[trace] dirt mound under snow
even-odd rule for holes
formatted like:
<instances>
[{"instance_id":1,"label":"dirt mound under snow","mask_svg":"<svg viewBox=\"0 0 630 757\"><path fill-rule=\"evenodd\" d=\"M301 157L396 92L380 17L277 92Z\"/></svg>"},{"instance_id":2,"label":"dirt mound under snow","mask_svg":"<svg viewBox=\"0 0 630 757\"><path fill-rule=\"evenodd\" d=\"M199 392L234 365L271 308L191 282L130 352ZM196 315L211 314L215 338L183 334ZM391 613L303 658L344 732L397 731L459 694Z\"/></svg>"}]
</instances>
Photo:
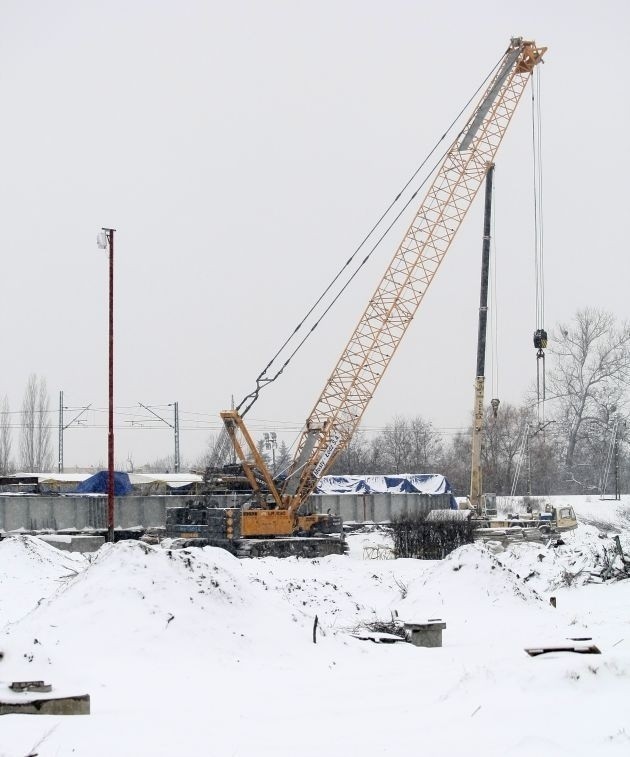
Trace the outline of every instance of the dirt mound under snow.
<instances>
[{"instance_id":1,"label":"dirt mound under snow","mask_svg":"<svg viewBox=\"0 0 630 757\"><path fill-rule=\"evenodd\" d=\"M0 628L9 623L17 620L32 610L37 604L50 595L58 591L63 582L73 577L87 565L87 559L80 554L62 552L39 539L28 535L19 535L0 540Z\"/></svg>"},{"instance_id":2,"label":"dirt mound under snow","mask_svg":"<svg viewBox=\"0 0 630 757\"><path fill-rule=\"evenodd\" d=\"M200 660L220 662L223 656L233 656L235 635L240 637L239 646L245 654L251 641L268 642L271 648L298 631L295 619L280 598L265 596L243 569L242 562L220 549L167 550L130 541L104 546L84 570L65 582L59 591L46 598L26 617L6 629L3 641L5 652L5 674L19 680L23 675L30 679L45 677L49 665L58 670L71 671L71 679L81 680L81 670L88 667L94 674L108 658L107 668L120 665L124 673L133 659L133 669L139 672L161 659L168 668L196 651ZM103 676L111 677L111 672L102 671ZM252 619L257 621L254 633Z\"/></svg>"}]
</instances>

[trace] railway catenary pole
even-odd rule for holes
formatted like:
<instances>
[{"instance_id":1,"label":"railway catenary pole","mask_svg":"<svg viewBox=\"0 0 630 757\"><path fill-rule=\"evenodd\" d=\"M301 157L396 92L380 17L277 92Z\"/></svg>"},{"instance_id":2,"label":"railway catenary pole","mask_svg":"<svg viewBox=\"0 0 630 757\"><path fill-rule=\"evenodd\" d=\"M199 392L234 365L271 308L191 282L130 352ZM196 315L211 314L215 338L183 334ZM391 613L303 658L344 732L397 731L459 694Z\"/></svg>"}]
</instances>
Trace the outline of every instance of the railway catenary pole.
<instances>
[{"instance_id":1,"label":"railway catenary pole","mask_svg":"<svg viewBox=\"0 0 630 757\"><path fill-rule=\"evenodd\" d=\"M63 473L63 432L64 428L63 421L63 391L59 391L59 400L58 443L58 473Z\"/></svg>"}]
</instances>

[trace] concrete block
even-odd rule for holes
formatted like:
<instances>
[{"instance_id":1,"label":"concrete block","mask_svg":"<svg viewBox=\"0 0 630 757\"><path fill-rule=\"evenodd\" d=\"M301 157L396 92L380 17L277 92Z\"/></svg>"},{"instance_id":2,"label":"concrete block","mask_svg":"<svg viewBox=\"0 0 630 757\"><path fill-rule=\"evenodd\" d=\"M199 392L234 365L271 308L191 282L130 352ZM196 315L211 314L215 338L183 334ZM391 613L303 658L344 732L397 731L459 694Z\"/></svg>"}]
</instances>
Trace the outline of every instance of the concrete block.
<instances>
[{"instance_id":1,"label":"concrete block","mask_svg":"<svg viewBox=\"0 0 630 757\"><path fill-rule=\"evenodd\" d=\"M434 619L419 623L404 623L404 628L409 641L416 646L427 647L442 647L442 632L446 627L446 623L438 619Z\"/></svg>"}]
</instances>

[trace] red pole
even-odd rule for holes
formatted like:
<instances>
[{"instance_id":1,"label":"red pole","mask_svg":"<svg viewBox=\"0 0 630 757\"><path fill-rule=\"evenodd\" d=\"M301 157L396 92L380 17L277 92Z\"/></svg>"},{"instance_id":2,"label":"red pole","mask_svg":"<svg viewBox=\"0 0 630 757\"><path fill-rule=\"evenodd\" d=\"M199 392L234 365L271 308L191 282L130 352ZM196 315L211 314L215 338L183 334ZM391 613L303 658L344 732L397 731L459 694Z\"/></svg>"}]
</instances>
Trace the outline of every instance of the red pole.
<instances>
[{"instance_id":1,"label":"red pole","mask_svg":"<svg viewBox=\"0 0 630 757\"><path fill-rule=\"evenodd\" d=\"M113 294L114 278L114 229L104 229L108 236L109 248L109 367L108 371L109 381L108 431L108 492L107 525L108 530L107 539L110 543L114 541L114 436L113 413L113 363L114 329L113 310L114 298Z\"/></svg>"}]
</instances>

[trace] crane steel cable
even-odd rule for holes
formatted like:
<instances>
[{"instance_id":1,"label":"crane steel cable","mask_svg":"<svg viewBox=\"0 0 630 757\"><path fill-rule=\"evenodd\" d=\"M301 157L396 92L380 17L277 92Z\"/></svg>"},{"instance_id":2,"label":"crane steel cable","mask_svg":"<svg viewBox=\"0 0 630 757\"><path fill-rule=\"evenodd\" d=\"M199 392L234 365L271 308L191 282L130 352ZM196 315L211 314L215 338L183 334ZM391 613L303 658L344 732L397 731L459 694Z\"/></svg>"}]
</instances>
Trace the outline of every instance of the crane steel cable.
<instances>
[{"instance_id":1,"label":"crane steel cable","mask_svg":"<svg viewBox=\"0 0 630 757\"><path fill-rule=\"evenodd\" d=\"M261 377L257 380L257 388L243 399L236 408L238 412L248 399L251 400L240 414L244 417L258 397L261 388L277 379L302 347L320 323L332 308L355 278L385 237L407 209L427 181L428 176L416 189L409 199L380 236L367 254L324 310L295 348L273 376L261 382L260 387L258 383ZM441 155L438 159L431 172L439 165L445 155Z\"/></svg>"},{"instance_id":2,"label":"crane steel cable","mask_svg":"<svg viewBox=\"0 0 630 757\"><path fill-rule=\"evenodd\" d=\"M499 353L498 330L498 306L497 283L497 271L498 267L497 258L496 231L496 211L494 207L497 193L493 191L492 226L491 239L492 251L490 259L490 323L491 337L490 341L491 351L491 392L493 397L499 397ZM496 189L496 167L493 181Z\"/></svg>"},{"instance_id":3,"label":"crane steel cable","mask_svg":"<svg viewBox=\"0 0 630 757\"><path fill-rule=\"evenodd\" d=\"M305 324L308 319L322 302L361 250L387 217L437 149L442 143L466 110L498 68L504 56L501 57L488 74L451 123L447 129L397 194L348 259L342 266L324 290L256 378L256 388L244 397L236 408L243 418L258 398L262 388L276 380L288 365L366 263L387 234L405 211L432 174L446 154L447 150L442 153L427 175L371 248L367 254L301 340L272 376L267 376L268 372Z\"/></svg>"},{"instance_id":4,"label":"crane steel cable","mask_svg":"<svg viewBox=\"0 0 630 757\"><path fill-rule=\"evenodd\" d=\"M533 127L532 132L533 146L534 198L535 234L536 311L536 328L544 328L545 314L544 249L543 198L542 151L542 131L540 85L540 76L538 70L532 80Z\"/></svg>"},{"instance_id":5,"label":"crane steel cable","mask_svg":"<svg viewBox=\"0 0 630 757\"><path fill-rule=\"evenodd\" d=\"M544 327L545 315L544 249L543 202L542 149L542 130L540 84L540 76L537 70L532 78L532 145L533 167L534 205L534 225L535 229L534 248L535 288L535 319L534 346L537 350L537 408L538 424L541 429L544 425L544 404L546 396L545 365L545 354L544 350L547 346L547 333Z\"/></svg>"},{"instance_id":6,"label":"crane steel cable","mask_svg":"<svg viewBox=\"0 0 630 757\"><path fill-rule=\"evenodd\" d=\"M518 439L515 470L513 476L510 493L510 497L514 496L520 475L523 459L527 433L529 424L525 424L524 428Z\"/></svg>"}]
</instances>

